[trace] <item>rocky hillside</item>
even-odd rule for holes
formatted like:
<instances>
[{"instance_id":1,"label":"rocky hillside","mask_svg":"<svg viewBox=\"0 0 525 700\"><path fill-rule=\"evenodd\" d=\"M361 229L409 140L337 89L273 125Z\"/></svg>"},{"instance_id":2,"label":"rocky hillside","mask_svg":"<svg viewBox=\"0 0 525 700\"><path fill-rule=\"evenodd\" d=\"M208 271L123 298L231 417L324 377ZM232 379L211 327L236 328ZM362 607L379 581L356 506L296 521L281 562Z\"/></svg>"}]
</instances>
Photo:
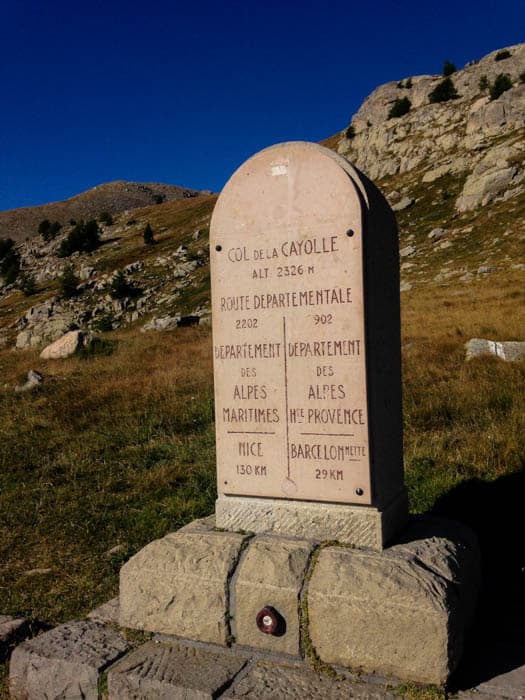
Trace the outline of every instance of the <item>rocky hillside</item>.
<instances>
[{"instance_id":1,"label":"rocky hillside","mask_svg":"<svg viewBox=\"0 0 525 700\"><path fill-rule=\"evenodd\" d=\"M100 213L107 212L112 215L125 211L161 202L168 202L198 195L198 191L173 185L157 183L140 183L121 181L116 181L96 186L87 191L66 200L38 206L21 208L0 212L0 238L10 238L18 242L37 235L39 223L45 219L65 225L70 221L98 217Z\"/></svg>"},{"instance_id":2,"label":"rocky hillside","mask_svg":"<svg viewBox=\"0 0 525 700\"><path fill-rule=\"evenodd\" d=\"M523 270L525 261L525 239L523 225L525 221L525 43L495 51L449 75L448 95L458 94L450 100L431 102L431 95L444 80L444 76L408 76L401 81L384 84L374 90L342 132L327 140L326 144L345 156L380 186L397 213L401 243L403 288L431 281L441 282L453 278L468 282L478 275L512 269ZM388 116L399 107L409 110L401 116Z\"/></svg>"},{"instance_id":3,"label":"rocky hillside","mask_svg":"<svg viewBox=\"0 0 525 700\"><path fill-rule=\"evenodd\" d=\"M181 324L204 322L209 318L209 262L208 243L209 223L216 197L212 195L201 195L130 211L116 216L112 225L100 224L100 244L94 251L61 257L60 248L74 226L64 226L55 238L47 242L37 236L17 246L21 264L21 277L14 283L0 286L0 345L22 349L41 346L57 339L70 330L76 329L95 334L131 326L145 331L171 329ZM64 294L61 278L68 267L76 277L76 289L73 294ZM30 275L35 286L28 297L20 288L20 280ZM144 231L149 222L153 235L153 243L145 244Z\"/></svg>"},{"instance_id":4,"label":"rocky hillside","mask_svg":"<svg viewBox=\"0 0 525 700\"><path fill-rule=\"evenodd\" d=\"M401 292L433 286L456 288L467 286L469 296L476 297L477 282L490 280L495 289L514 294L518 310L525 286L525 43L495 52L452 73L443 87L444 76L413 76L378 87L365 101L347 128L324 143L344 155L380 186L396 212L400 232ZM185 322L205 322L209 315L209 221L216 197L166 185L139 185L131 183L109 183L62 203L0 213L0 236L23 237L30 232L33 238L17 245L23 275L34 277L35 288L25 297L19 283L0 285L0 345L13 348L39 347L73 328L96 333L128 326L146 331L168 329ZM60 247L73 228L66 221L97 215L106 210L114 215L113 225L101 224L101 244L95 251L60 257ZM56 238L47 242L34 235L43 217L65 223ZM61 292L60 277L69 264L78 278L76 294L66 299ZM143 233L148 221L153 229L155 245L145 245ZM518 316L511 339L521 335ZM439 92L449 100L432 101ZM393 108L403 113L392 117Z\"/></svg>"}]
</instances>

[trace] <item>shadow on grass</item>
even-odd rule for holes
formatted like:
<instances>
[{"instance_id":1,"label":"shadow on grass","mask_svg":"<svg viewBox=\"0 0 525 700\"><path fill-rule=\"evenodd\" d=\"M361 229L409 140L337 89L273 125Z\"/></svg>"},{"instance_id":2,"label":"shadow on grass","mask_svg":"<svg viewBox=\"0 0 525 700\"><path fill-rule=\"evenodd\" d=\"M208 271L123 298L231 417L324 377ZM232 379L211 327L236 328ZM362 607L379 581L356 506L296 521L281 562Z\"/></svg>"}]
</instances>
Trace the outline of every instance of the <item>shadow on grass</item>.
<instances>
[{"instance_id":1,"label":"shadow on grass","mask_svg":"<svg viewBox=\"0 0 525 700\"><path fill-rule=\"evenodd\" d=\"M452 681L452 688L458 690L472 687L525 664L525 468L518 472L504 476L492 482L473 479L465 481L440 498L432 509L432 514L454 519L470 526L478 536L482 560L482 583L475 620L466 643L465 654L460 666Z\"/></svg>"}]
</instances>

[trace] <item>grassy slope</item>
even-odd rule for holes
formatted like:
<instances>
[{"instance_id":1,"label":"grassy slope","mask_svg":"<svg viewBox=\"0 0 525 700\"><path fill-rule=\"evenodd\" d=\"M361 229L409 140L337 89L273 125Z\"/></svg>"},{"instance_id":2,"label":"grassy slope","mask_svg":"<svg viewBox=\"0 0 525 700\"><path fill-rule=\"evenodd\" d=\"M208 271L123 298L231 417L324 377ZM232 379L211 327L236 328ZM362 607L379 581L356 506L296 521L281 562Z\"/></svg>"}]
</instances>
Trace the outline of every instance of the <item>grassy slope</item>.
<instances>
[{"instance_id":1,"label":"grassy slope","mask_svg":"<svg viewBox=\"0 0 525 700\"><path fill-rule=\"evenodd\" d=\"M0 613L25 614L53 624L82 614L117 593L120 563L146 543L213 509L215 486L211 350L211 333L204 329L184 329L162 334L139 334L132 328L107 334L115 344L113 355L44 363L34 351L0 350L3 383L0 389ZM515 235L509 236L509 251L497 258L501 271L465 284L457 281L431 283L432 276L444 264L425 248L427 229L435 224L423 214L438 196L436 189L428 186L414 209L400 214L402 241L412 231L422 252L413 279L415 287L402 295L402 318L406 475L412 512L423 512L455 486L474 477L490 482L520 469L524 462L524 363L507 364L488 357L465 364L463 343L472 336L524 340L522 272L505 269L505 255L513 256L522 244ZM213 197L157 206L137 213L137 228L122 237L118 245L108 248L99 264L109 270L146 255L156 256L191 240L191 232L205 224L215 201ZM457 242L469 255L486 245L495 227L513 231L515 211L508 215L509 202L489 220L486 211L469 216L475 227L472 239ZM21 381L29 368L41 369L47 377L42 387L29 395L13 394L12 386ZM200 283L182 299L189 309L208 296L208 271L203 267ZM140 238L140 228L147 219L158 232L159 245L146 252ZM29 301L20 299L2 307L3 324ZM119 543L124 548L109 558L104 553ZM454 183L436 183L436 188L454 188ZM385 192L397 183L383 182ZM46 573L26 573L35 569L51 570ZM437 200L448 208L450 199Z\"/></svg>"},{"instance_id":2,"label":"grassy slope","mask_svg":"<svg viewBox=\"0 0 525 700\"><path fill-rule=\"evenodd\" d=\"M107 334L117 345L112 355L44 363L34 351L2 351L3 383L0 400L0 609L4 613L24 613L53 623L82 613L117 592L117 573L122 560L147 542L214 508L214 444L212 394L211 333L203 329L181 329L165 334L139 334L132 330ZM489 327L493 338L506 340L515 321L516 295L522 293L518 280L507 276L503 289L485 278L472 287L437 287L403 294L405 459L412 511L421 512L431 507L437 498L461 480L475 476L490 480L519 468L525 453L522 407L524 403L524 363L507 364L489 357L465 364L463 345L466 338L482 335ZM30 394L14 394L11 387L21 381L29 368L41 369L47 377L41 388ZM108 560L103 553L117 544L125 544L123 552ZM26 571L51 568L50 573L28 575Z\"/></svg>"}]
</instances>

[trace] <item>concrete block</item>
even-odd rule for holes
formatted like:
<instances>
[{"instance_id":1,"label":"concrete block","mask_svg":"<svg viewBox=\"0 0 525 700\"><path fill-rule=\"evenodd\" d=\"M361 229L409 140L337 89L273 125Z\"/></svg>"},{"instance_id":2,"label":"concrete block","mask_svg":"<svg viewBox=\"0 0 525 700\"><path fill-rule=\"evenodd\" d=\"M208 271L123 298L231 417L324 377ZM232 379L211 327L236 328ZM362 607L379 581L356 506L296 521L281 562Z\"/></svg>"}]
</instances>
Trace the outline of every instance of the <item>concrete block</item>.
<instances>
[{"instance_id":1,"label":"concrete block","mask_svg":"<svg viewBox=\"0 0 525 700\"><path fill-rule=\"evenodd\" d=\"M395 694L377 685L369 685L340 678L332 678L325 675L318 674L304 667L271 664L262 661L255 664L232 685L221 698L248 698L252 700L274 700L283 698L302 700L346 700L350 698L356 698L360 700L395 700Z\"/></svg>"},{"instance_id":2,"label":"concrete block","mask_svg":"<svg viewBox=\"0 0 525 700\"><path fill-rule=\"evenodd\" d=\"M403 493L383 511L370 507L316 502L220 495L216 502L216 512L217 526L230 530L243 530L258 533L269 533L321 542L334 540L346 544L374 549L380 551L402 528L406 520L407 505L406 494Z\"/></svg>"},{"instance_id":3,"label":"concrete block","mask_svg":"<svg viewBox=\"0 0 525 700\"><path fill-rule=\"evenodd\" d=\"M461 657L465 629L470 621L479 583L479 556L475 539L466 528L435 519L418 519L405 531L402 541L381 553L338 547L327 547L321 551L308 587L309 630L312 643L320 657L325 662L425 683L444 684Z\"/></svg>"},{"instance_id":4,"label":"concrete block","mask_svg":"<svg viewBox=\"0 0 525 700\"><path fill-rule=\"evenodd\" d=\"M243 556L234 581L232 601L232 630L237 643L281 653L300 655L300 596L311 551L314 547L311 542L287 539L268 535L260 535L251 541ZM281 626L276 635L261 632L256 623L256 617L259 611L266 606L272 606L281 616Z\"/></svg>"},{"instance_id":5,"label":"concrete block","mask_svg":"<svg viewBox=\"0 0 525 700\"><path fill-rule=\"evenodd\" d=\"M167 643L152 641L140 647L110 669L108 673L108 700L134 700L154 698L158 700L171 700L175 698L184 698L184 700L202 700L216 698L222 689L226 687L247 662L247 658L224 652L216 652L175 642Z\"/></svg>"},{"instance_id":6,"label":"concrete block","mask_svg":"<svg viewBox=\"0 0 525 700\"><path fill-rule=\"evenodd\" d=\"M11 697L22 700L98 700L98 686L100 673L109 665L131 649L131 645L115 631L91 621L80 621L67 623L24 643L15 649L11 658L10 671L10 687Z\"/></svg>"},{"instance_id":7,"label":"concrete block","mask_svg":"<svg viewBox=\"0 0 525 700\"><path fill-rule=\"evenodd\" d=\"M26 618L16 618L4 615L0 615L0 664L9 657L13 647L17 644L31 635L32 628L31 621Z\"/></svg>"},{"instance_id":8,"label":"concrete block","mask_svg":"<svg viewBox=\"0 0 525 700\"><path fill-rule=\"evenodd\" d=\"M149 544L128 561L120 570L120 626L162 633L173 634L190 639L226 645L228 634L227 616L229 595L228 582L231 574L236 566L245 536L235 533L214 531L209 520L178 531Z\"/></svg>"}]
</instances>

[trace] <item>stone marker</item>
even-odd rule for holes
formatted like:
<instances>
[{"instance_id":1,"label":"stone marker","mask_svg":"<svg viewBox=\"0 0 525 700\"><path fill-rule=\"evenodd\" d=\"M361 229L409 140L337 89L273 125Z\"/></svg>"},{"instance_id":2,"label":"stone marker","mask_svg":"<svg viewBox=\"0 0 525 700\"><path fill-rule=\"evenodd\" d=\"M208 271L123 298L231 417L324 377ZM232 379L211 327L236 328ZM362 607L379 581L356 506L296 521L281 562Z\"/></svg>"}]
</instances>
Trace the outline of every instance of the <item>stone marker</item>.
<instances>
[{"instance_id":1,"label":"stone marker","mask_svg":"<svg viewBox=\"0 0 525 700\"><path fill-rule=\"evenodd\" d=\"M234 174L217 201L211 224L212 293L218 492L215 516L197 521L146 546L121 568L119 624L233 648L238 655L251 649L298 658L312 658L357 670L394 674L402 679L443 684L459 661L477 590L479 570L477 544L463 528L430 519L407 521L407 500L403 483L399 301L399 262L396 229L391 209L377 189L345 160L315 144L291 143L269 148L250 159ZM249 693L256 671L243 670L232 687L232 697ZM124 674L135 690L160 678L130 669ZM288 681L279 672L269 683L270 697L278 696ZM167 677L167 686L182 684L193 698L191 680ZM322 685L302 697L323 697Z\"/></svg>"},{"instance_id":2,"label":"stone marker","mask_svg":"<svg viewBox=\"0 0 525 700\"><path fill-rule=\"evenodd\" d=\"M401 401L398 243L394 218L386 201L372 184L328 148L295 141L266 149L246 162L228 181L215 207L210 232L218 484L217 523L219 527L340 541L380 550L403 524L406 516L406 498L403 483Z\"/></svg>"}]
</instances>

